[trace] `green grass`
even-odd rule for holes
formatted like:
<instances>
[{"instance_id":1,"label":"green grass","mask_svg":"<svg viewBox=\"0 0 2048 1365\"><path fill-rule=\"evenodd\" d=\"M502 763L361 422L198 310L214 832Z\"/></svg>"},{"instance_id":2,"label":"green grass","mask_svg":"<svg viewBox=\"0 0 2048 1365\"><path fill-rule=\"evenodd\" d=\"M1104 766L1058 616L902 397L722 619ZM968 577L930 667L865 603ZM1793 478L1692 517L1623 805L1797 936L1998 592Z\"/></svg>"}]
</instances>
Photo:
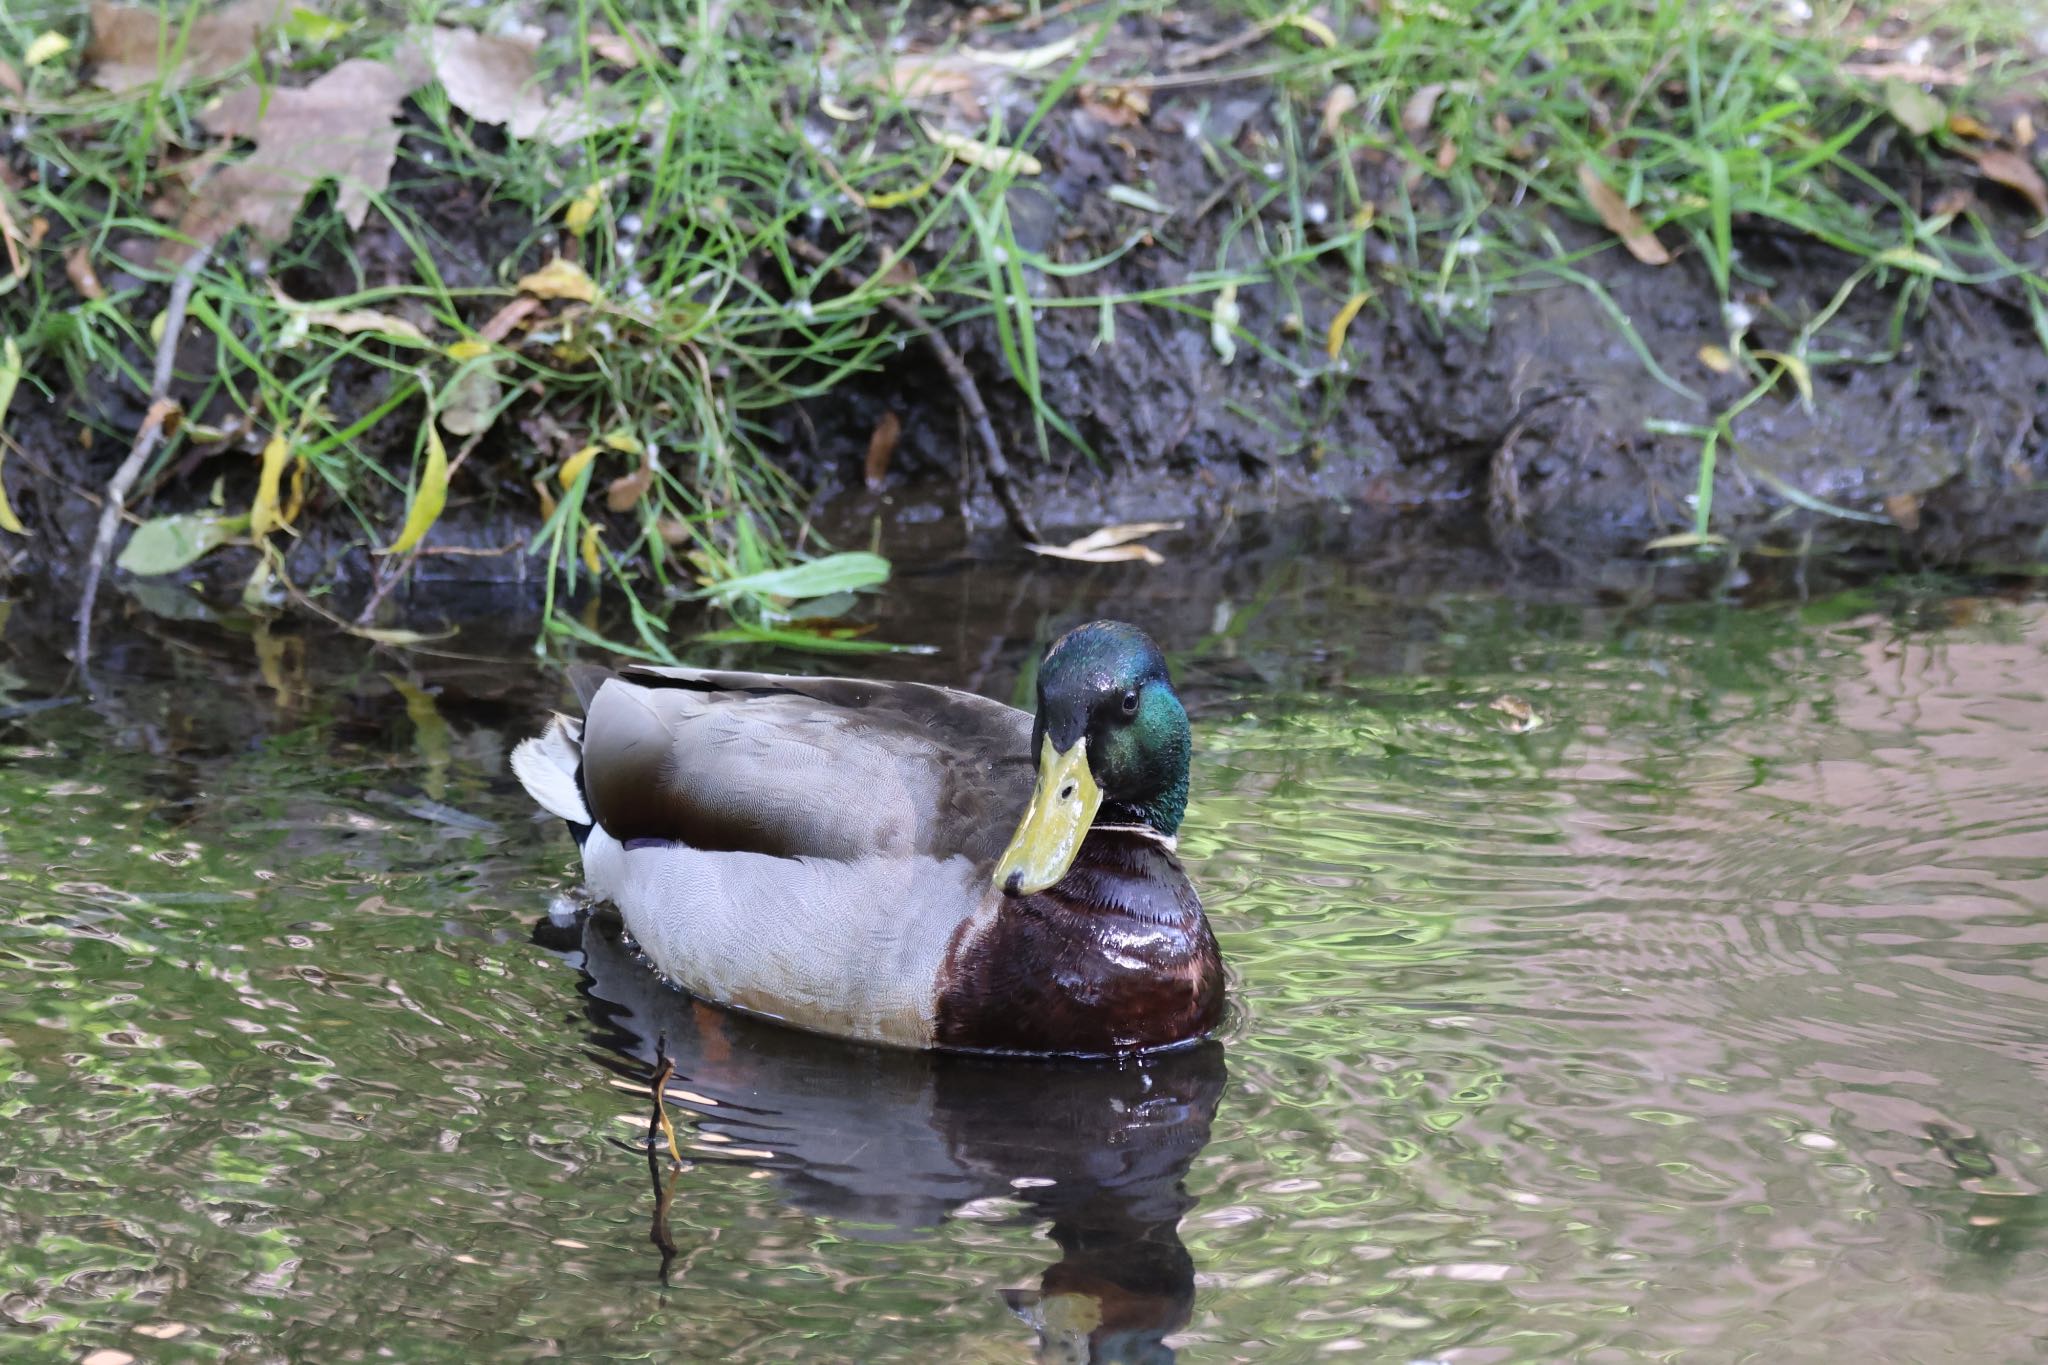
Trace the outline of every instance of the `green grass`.
<instances>
[{"instance_id":1,"label":"green grass","mask_svg":"<svg viewBox=\"0 0 2048 1365\"><path fill-rule=\"evenodd\" d=\"M738 0L716 32L701 5L571 0L550 10L549 88L574 97L602 81L626 125L550 150L475 125L431 83L418 93L392 189L371 210L398 243L373 262L321 193L262 268L234 241L206 267L190 316L216 343L193 418L288 436L329 516L362 546L392 545L425 476L427 415L474 401L500 414L449 497L507 501L533 525L530 550L547 565L549 633L667 659L674 603L706 599L728 611L740 636L858 649L848 628L814 626L887 571L873 559L835 560L812 581L760 576L831 551L808 530L774 436L773 415L890 363L912 338L882 302L904 299L941 325L986 320L1030 409L1037 454L1087 442L1039 386L1038 318L1046 308L1089 309L1112 346L1118 307L1162 307L1209 323L1225 286L1273 284L1301 323L1298 336L1221 332L1295 378L1295 410L1256 416L1305 428L1346 394L1345 365L1324 352L1324 328L1347 296L1371 295L1360 328L1402 293L1442 326L1481 326L1504 292L1594 285L1583 258L1614 244L1565 247L1553 219L1593 220L1576 175L1590 161L1668 245L1698 253L1727 304L1729 358L1754 380L1746 398L1690 430L1702 441L1695 532L1709 532L1717 462L1735 414L1788 380L1886 357L1832 341L1825 324L1858 291L1884 291L1898 333L1938 280L2007 291L2033 307L2048 345L2048 283L2018 268L1975 214L1936 219L1866 168L1874 154L1954 165L1956 135L1914 140L1885 113L1883 87L1841 74L1869 20L1830 3L1796 28L1773 3L1333 0L1312 12L1340 41L1328 48L1301 6L1230 0L1228 15L1271 31L1218 60L1184 73L1115 68L1095 52L1102 19L1167 6L1155 0L1082 9L1079 47L1012 80L1029 105L991 138L1026 148L1083 79L1204 92L1234 75L1275 83L1285 114L1265 147L1205 144L1201 152L1224 198L1220 244L1168 286L1136 292L1088 283L1111 258L1060 262L1023 250L1009 215L1010 169L965 164L917 130L929 107L849 79L854 66L884 67L900 24L895 12ZM0 332L18 338L44 391L147 390L153 286L81 304L60 262L81 247L108 273L116 240L169 232L149 211L164 170L208 145L194 118L208 97L253 76L111 97L76 81L77 51L35 69L17 160L39 173L16 197L16 215L48 224L34 270L0 301ZM1942 99L1962 113L2041 74L2003 5L1942 5L1924 59L1970 70ZM1769 285L1742 256L1739 225L1761 223L1836 247L1846 260L1841 294L1817 317L1761 315L1743 299ZM448 354L565 243L588 263L601 298L485 355ZM407 313L434 328L428 349L307 325L270 288L294 277L347 281L322 307ZM405 23L343 3L338 34L294 48L279 81L297 85L347 56L389 54ZM476 276L434 206L459 188L512 247ZM259 462L230 446L154 508L191 507L221 475L228 510L253 498ZM76 7L39 0L0 15L0 55L14 59L46 28L86 40ZM626 71L597 62L586 36L633 29L665 55ZM273 552L250 581L252 606L286 596L323 611L320 582L288 583ZM638 469L649 451L653 484L623 511L607 508L606 485ZM605 639L581 607L595 586L629 636ZM1699 395L1655 360L1609 300L1613 323L1677 395ZM494 10L450 12L421 0L409 22L495 22ZM981 47L1029 47L1045 37L992 25L970 36ZM1340 84L1356 101L1330 140L1315 125ZM118 449L130 433L80 402L72 415ZM832 258L823 267L790 250L790 237L815 225ZM1416 92L1441 86L1426 127L1401 126ZM142 487L189 453L190 427L160 454ZM859 106L850 122L817 114L819 93ZM536 445L518 423L539 412L560 434ZM595 210L580 243L563 226L578 201ZM923 247L914 283L881 269ZM1184 210L1209 187L1153 186ZM609 433L623 438L578 465L567 457Z\"/></svg>"}]
</instances>

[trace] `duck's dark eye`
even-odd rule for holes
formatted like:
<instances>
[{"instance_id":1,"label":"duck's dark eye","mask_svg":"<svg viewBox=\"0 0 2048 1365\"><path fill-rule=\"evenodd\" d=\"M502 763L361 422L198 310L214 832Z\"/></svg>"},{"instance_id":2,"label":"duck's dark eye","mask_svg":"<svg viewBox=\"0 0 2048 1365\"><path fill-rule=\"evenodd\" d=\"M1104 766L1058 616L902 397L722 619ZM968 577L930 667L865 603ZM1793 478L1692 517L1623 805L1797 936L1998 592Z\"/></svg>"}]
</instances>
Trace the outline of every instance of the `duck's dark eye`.
<instances>
[{"instance_id":1,"label":"duck's dark eye","mask_svg":"<svg viewBox=\"0 0 2048 1365\"><path fill-rule=\"evenodd\" d=\"M1124 715L1131 716L1136 714L1139 706L1139 698L1136 690L1126 690L1121 699L1121 708Z\"/></svg>"}]
</instances>

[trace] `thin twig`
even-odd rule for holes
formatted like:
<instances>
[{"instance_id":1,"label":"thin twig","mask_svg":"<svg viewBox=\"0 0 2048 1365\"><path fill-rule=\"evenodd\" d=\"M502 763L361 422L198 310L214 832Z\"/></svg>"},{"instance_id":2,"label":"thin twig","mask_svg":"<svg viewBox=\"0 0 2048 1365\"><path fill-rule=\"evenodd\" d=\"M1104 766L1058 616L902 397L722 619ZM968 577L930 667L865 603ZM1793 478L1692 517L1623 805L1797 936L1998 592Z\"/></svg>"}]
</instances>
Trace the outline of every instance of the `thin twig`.
<instances>
[{"instance_id":1,"label":"thin twig","mask_svg":"<svg viewBox=\"0 0 2048 1365\"><path fill-rule=\"evenodd\" d=\"M1010 468L977 385L963 360L933 325L901 297L883 296L878 302L907 327L921 335L946 374L982 446L984 471L1014 533L1029 544L1042 539L1012 480ZM789 237L786 243L791 252L817 267L826 268L850 288L858 288L862 282L842 266L832 264L830 254L803 238ZM750 224L736 223L744 233L755 235Z\"/></svg>"},{"instance_id":2,"label":"thin twig","mask_svg":"<svg viewBox=\"0 0 2048 1365\"><path fill-rule=\"evenodd\" d=\"M678 1164L682 1162L675 1132L664 1103L666 1085L674 1074L674 1064L666 1049L666 1033L659 1036L657 1047L657 1068L650 1084L652 1109L647 1137L648 1147L653 1148L657 1136L665 1137L671 1159Z\"/></svg>"},{"instance_id":3,"label":"thin twig","mask_svg":"<svg viewBox=\"0 0 2048 1365\"><path fill-rule=\"evenodd\" d=\"M1168 58L1165 64L1168 71L1178 72L1203 65L1252 45L1281 26L1285 21L1284 16L1263 20L1229 37L1201 48L1185 51Z\"/></svg>"},{"instance_id":4,"label":"thin twig","mask_svg":"<svg viewBox=\"0 0 2048 1365\"><path fill-rule=\"evenodd\" d=\"M178 344L190 298L199 275L211 257L211 246L201 246L184 264L173 279L155 359L148 411L128 454L106 486L93 548L88 560L76 620L74 661L87 692L92 690L89 662L92 621L98 587L125 509L125 499L161 441L167 420L179 407L168 397Z\"/></svg>"}]
</instances>

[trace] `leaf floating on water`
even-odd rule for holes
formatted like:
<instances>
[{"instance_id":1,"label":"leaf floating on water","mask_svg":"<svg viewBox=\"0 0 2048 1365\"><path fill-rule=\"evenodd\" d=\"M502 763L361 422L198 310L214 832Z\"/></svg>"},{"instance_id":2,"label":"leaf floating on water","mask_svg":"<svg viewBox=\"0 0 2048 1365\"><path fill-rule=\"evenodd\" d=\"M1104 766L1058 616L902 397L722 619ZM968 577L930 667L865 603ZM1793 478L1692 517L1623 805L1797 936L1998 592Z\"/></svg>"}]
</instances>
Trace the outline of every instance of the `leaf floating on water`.
<instances>
[{"instance_id":1,"label":"leaf floating on water","mask_svg":"<svg viewBox=\"0 0 2048 1365\"><path fill-rule=\"evenodd\" d=\"M1143 522L1107 526L1062 546L1031 544L1027 546L1031 551L1045 556L1092 563L1139 561L1155 566L1165 563L1164 556L1149 547L1135 542L1152 535L1182 529L1183 522Z\"/></svg>"},{"instance_id":2,"label":"leaf floating on water","mask_svg":"<svg viewBox=\"0 0 2048 1365\"><path fill-rule=\"evenodd\" d=\"M5 419L17 386L24 372L23 360L17 341L11 337L0 343L0 433L5 431ZM7 499L4 481L0 481L0 528L17 535L28 534ZM6 445L0 441L0 464L4 464Z\"/></svg>"},{"instance_id":3,"label":"leaf floating on water","mask_svg":"<svg viewBox=\"0 0 2048 1365\"><path fill-rule=\"evenodd\" d=\"M541 269L521 277L516 286L520 291L542 299L569 299L582 302L594 302L598 295L596 286L582 266L557 256Z\"/></svg>"},{"instance_id":4,"label":"leaf floating on water","mask_svg":"<svg viewBox=\"0 0 2048 1365\"><path fill-rule=\"evenodd\" d=\"M381 554L397 554L409 551L419 544L438 519L445 505L449 478L449 464L445 448L431 415L424 428L427 451L425 460L399 538Z\"/></svg>"},{"instance_id":5,"label":"leaf floating on water","mask_svg":"<svg viewBox=\"0 0 2048 1365\"><path fill-rule=\"evenodd\" d=\"M1646 264L1665 265L1671 261L1668 251L1620 195L1608 186L1591 162L1581 162L1576 174L1582 190L1602 223L1617 236L1636 259Z\"/></svg>"},{"instance_id":6,"label":"leaf floating on water","mask_svg":"<svg viewBox=\"0 0 2048 1365\"><path fill-rule=\"evenodd\" d=\"M2048 218L2048 184L2037 169L2025 156L2001 148L1973 153L1979 174L2022 195L2040 218Z\"/></svg>"},{"instance_id":7,"label":"leaf floating on water","mask_svg":"<svg viewBox=\"0 0 2048 1365\"><path fill-rule=\"evenodd\" d=\"M1502 713L1507 719L1504 727L1511 733L1531 733L1543 727L1547 722L1526 699L1512 694L1501 694L1488 703L1489 709Z\"/></svg>"},{"instance_id":8,"label":"leaf floating on water","mask_svg":"<svg viewBox=\"0 0 2048 1365\"><path fill-rule=\"evenodd\" d=\"M1210 340L1223 365L1228 366L1235 360L1236 344L1233 329L1241 317L1237 301L1237 285L1233 283L1220 289L1211 318Z\"/></svg>"},{"instance_id":9,"label":"leaf floating on water","mask_svg":"<svg viewBox=\"0 0 2048 1365\"><path fill-rule=\"evenodd\" d=\"M191 564L211 550L248 530L251 518L243 514L228 516L212 511L175 514L156 518L139 525L116 561L119 568L139 576L155 576L174 572Z\"/></svg>"},{"instance_id":10,"label":"leaf floating on water","mask_svg":"<svg viewBox=\"0 0 2048 1365\"><path fill-rule=\"evenodd\" d=\"M1355 318L1372 296L1370 291L1361 291L1349 297L1333 319L1326 333L1326 355L1333 363L1339 359L1348 330Z\"/></svg>"},{"instance_id":11,"label":"leaf floating on water","mask_svg":"<svg viewBox=\"0 0 2048 1365\"><path fill-rule=\"evenodd\" d=\"M1944 124L1948 112L1941 100L1916 85L1902 80L1894 79L1886 82L1884 89L1886 109L1898 123L1916 137L1925 137Z\"/></svg>"}]
</instances>

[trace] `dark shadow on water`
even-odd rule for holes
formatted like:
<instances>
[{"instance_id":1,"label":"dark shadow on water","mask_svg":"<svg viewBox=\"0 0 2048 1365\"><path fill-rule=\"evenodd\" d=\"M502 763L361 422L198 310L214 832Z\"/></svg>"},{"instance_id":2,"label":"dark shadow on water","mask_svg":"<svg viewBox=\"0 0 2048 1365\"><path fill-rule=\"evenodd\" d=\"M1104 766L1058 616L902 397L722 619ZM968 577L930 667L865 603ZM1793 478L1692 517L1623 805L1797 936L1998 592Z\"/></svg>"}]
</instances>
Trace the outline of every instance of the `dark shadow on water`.
<instances>
[{"instance_id":1,"label":"dark shadow on water","mask_svg":"<svg viewBox=\"0 0 2048 1365\"><path fill-rule=\"evenodd\" d=\"M1123 1064L923 1054L860 1046L783 1029L704 1005L662 983L623 942L615 917L599 913L567 925L545 920L535 931L543 945L569 953L587 975L582 991L601 1065L640 1085L653 1074L660 1042L674 1066L668 1101L688 1161L770 1170L780 1195L805 1214L834 1221L834 1234L893 1241L919 1239L976 1200L1011 1200L1016 1222L1046 1222L1059 1256L1033 1288L1003 1291L1008 1308L1037 1331L1043 1360L1169 1362L1176 1355L1165 1339L1190 1320L1195 1268L1177 1230L1194 1205L1183 1184L1191 1163L1208 1142L1226 1077L1223 1046L1213 1043ZM669 1201L687 1198L691 1172L671 1170L664 1146L651 1168L654 1207L650 1233L664 1279L685 1277L691 1248L677 1247L666 1226Z\"/></svg>"}]
</instances>

